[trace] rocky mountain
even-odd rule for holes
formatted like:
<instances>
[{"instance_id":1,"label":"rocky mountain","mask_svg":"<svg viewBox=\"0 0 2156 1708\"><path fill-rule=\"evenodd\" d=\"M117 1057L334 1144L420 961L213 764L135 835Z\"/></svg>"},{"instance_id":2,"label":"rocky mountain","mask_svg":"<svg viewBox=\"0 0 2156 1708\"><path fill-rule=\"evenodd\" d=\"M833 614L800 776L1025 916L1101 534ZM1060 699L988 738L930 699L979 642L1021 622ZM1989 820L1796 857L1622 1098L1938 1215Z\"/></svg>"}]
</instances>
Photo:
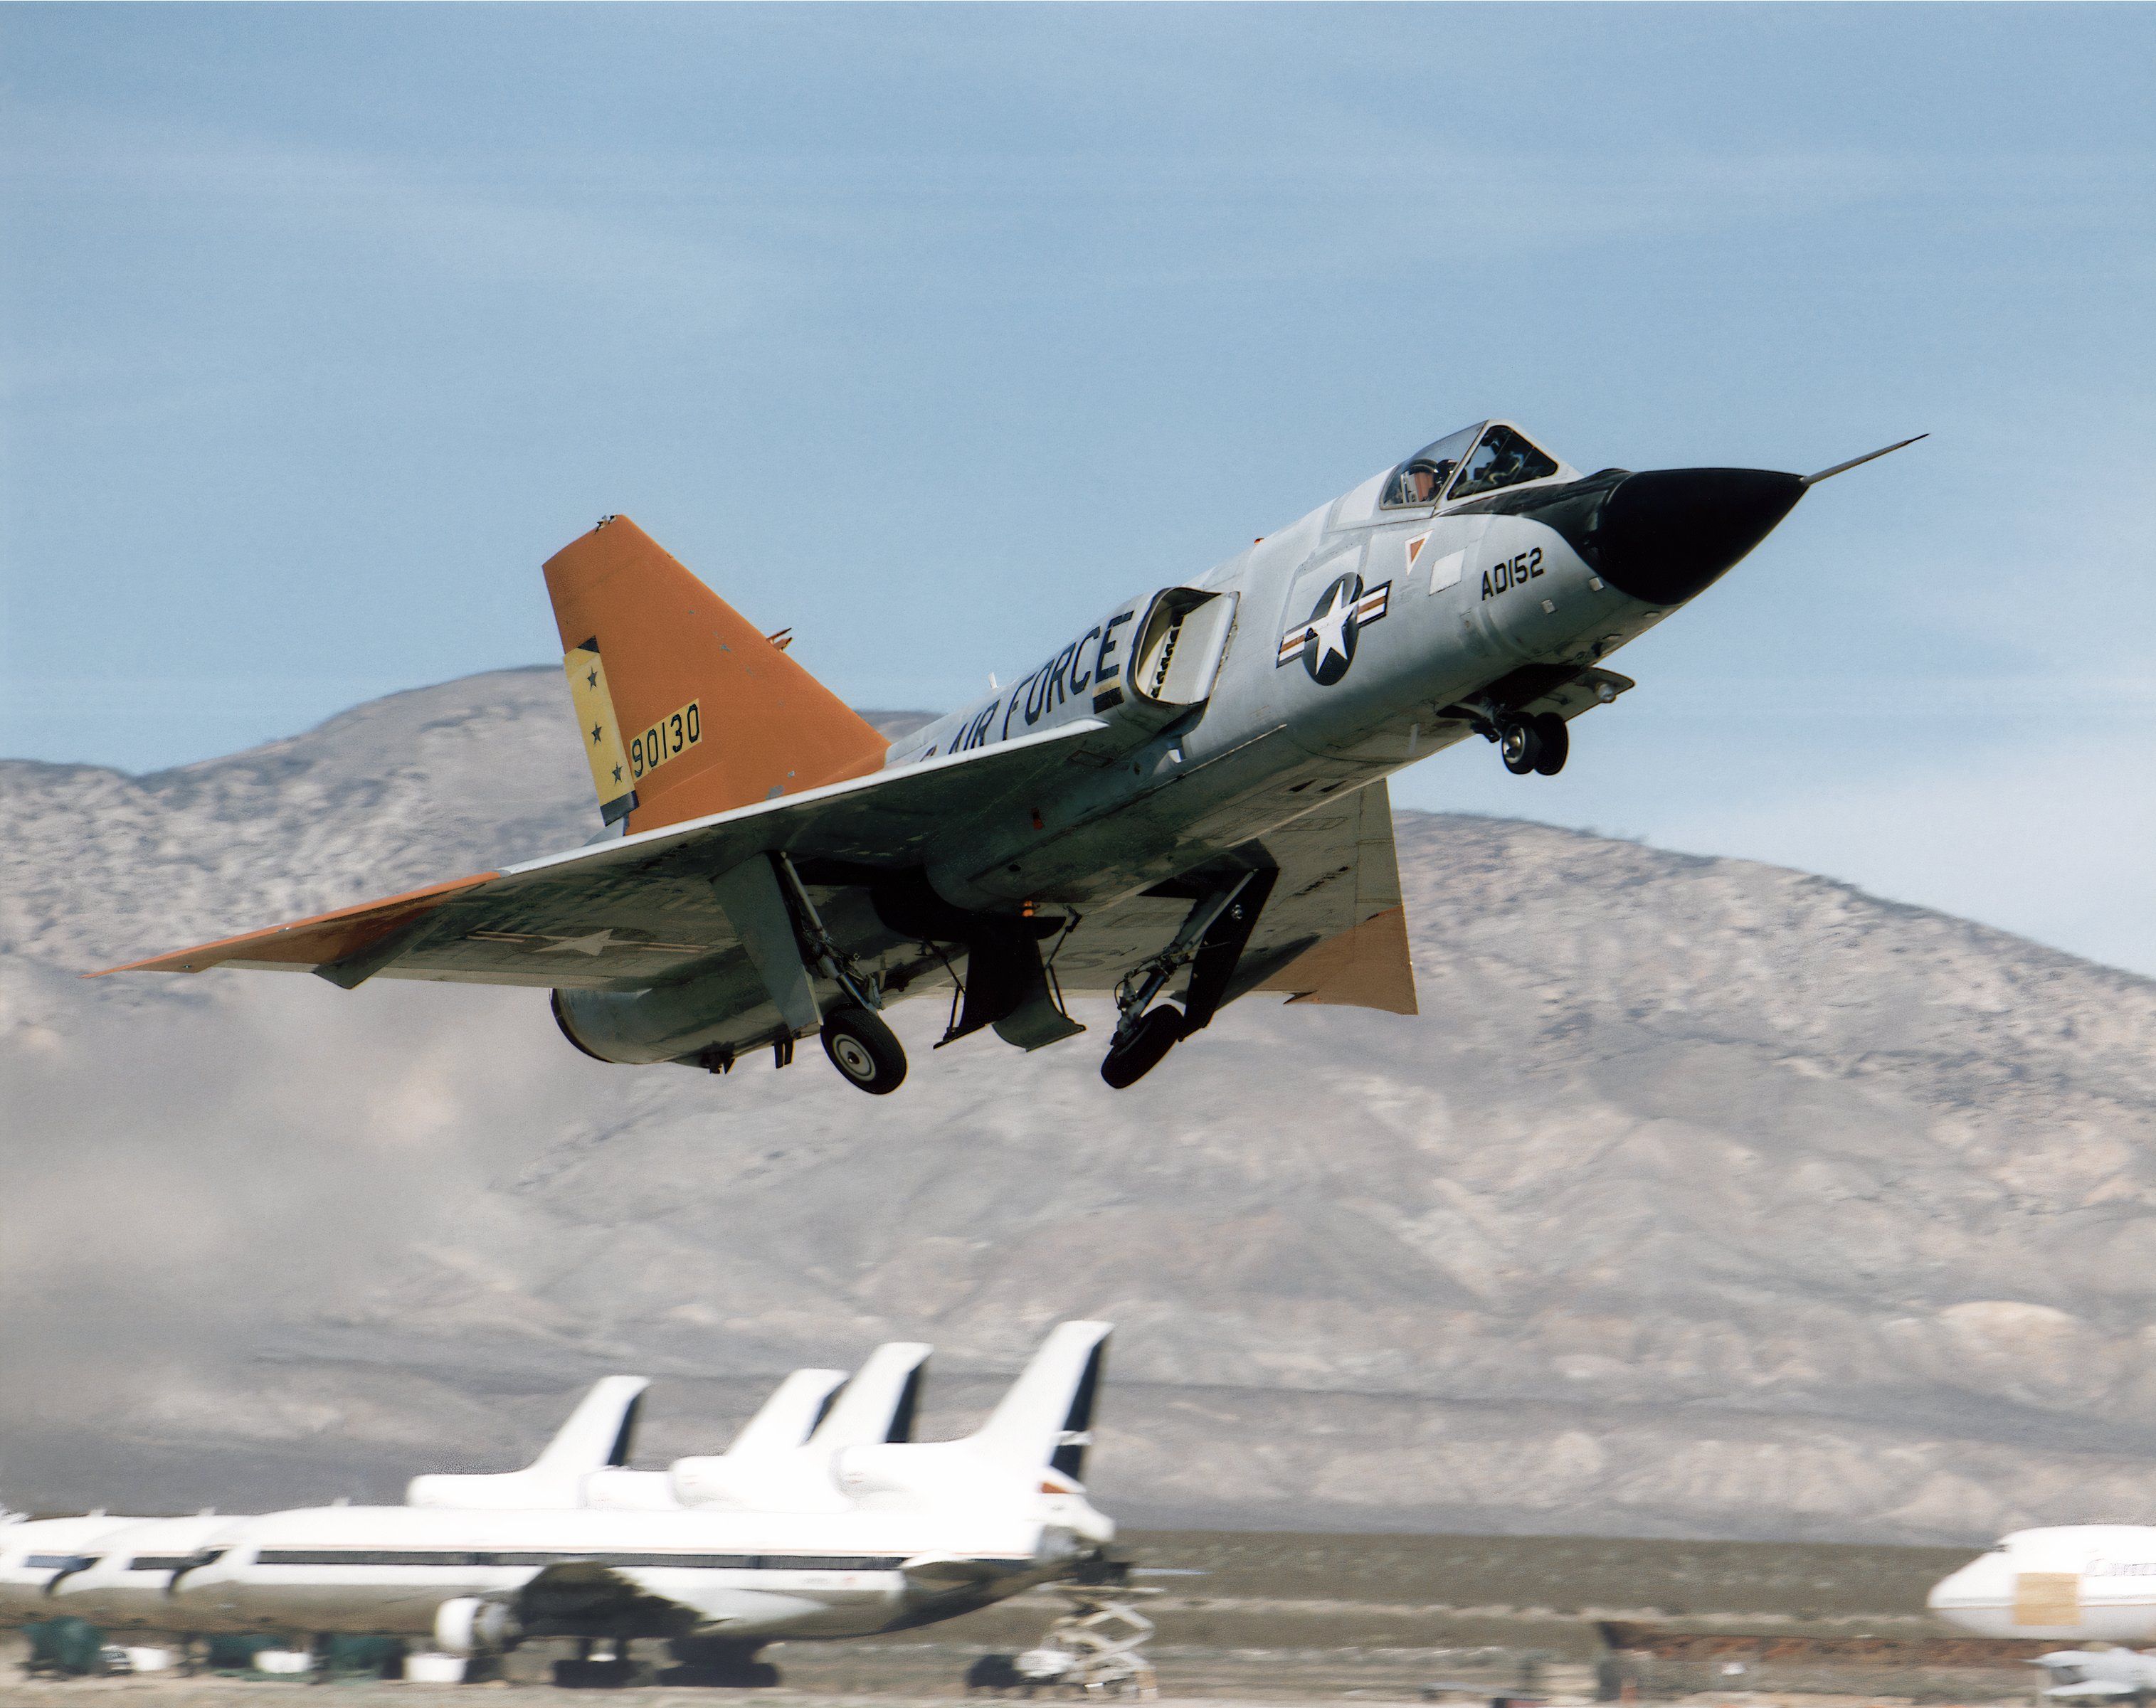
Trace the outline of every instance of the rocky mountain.
<instances>
[{"instance_id":1,"label":"rocky mountain","mask_svg":"<svg viewBox=\"0 0 2156 1708\"><path fill-rule=\"evenodd\" d=\"M270 747L142 777L87 767L0 763L10 829L0 859L0 1495L15 1505L254 1504L393 1492L416 1469L507 1464L536 1444L578 1384L614 1368L656 1376L644 1458L714 1448L776 1373L902 1335L939 1343L932 1427L958 1428L1054 1320L1103 1314L1120 1324L1094 1479L1103 1503L1132 1521L1974 1541L2020 1522L2145 1518L2156 1497L2156 983L1815 877L1507 821L1402 813L1399 841L1424 1011L1418 1019L1247 1000L1133 1091L1110 1093L1096 1073L1102 1030L1027 1058L983 1034L935 1054L936 1004L898 1008L915 1069L895 1097L863 1099L808 1051L782 1075L759 1061L726 1078L591 1063L556 1036L541 993L232 973L80 982L85 969L564 846L596 828L556 671L488 674L372 703Z\"/></svg>"}]
</instances>

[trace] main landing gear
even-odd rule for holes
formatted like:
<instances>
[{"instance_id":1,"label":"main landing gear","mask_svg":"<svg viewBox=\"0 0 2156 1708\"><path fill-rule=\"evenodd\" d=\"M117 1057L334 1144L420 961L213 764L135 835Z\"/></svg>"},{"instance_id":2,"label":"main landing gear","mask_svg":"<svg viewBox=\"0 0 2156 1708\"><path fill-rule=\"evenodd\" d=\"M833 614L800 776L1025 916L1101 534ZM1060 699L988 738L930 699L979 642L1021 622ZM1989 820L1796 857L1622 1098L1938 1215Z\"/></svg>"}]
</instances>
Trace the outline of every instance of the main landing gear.
<instances>
[{"instance_id":1,"label":"main landing gear","mask_svg":"<svg viewBox=\"0 0 2156 1708\"><path fill-rule=\"evenodd\" d=\"M1120 1024L1101 1069L1102 1078L1112 1089L1127 1089L1150 1071L1185 1034L1184 1012L1171 1003L1163 1003L1141 1013L1127 1028Z\"/></svg>"},{"instance_id":2,"label":"main landing gear","mask_svg":"<svg viewBox=\"0 0 2156 1708\"><path fill-rule=\"evenodd\" d=\"M824 1016L820 1035L823 1046L829 1060L848 1082L871 1095L886 1095L898 1088L906 1077L907 1064L901 1042L878 1015L864 1007L848 1005L833 1008Z\"/></svg>"},{"instance_id":3,"label":"main landing gear","mask_svg":"<svg viewBox=\"0 0 2156 1708\"><path fill-rule=\"evenodd\" d=\"M779 1668L757 1658L761 1644L755 1642L725 1642L708 1638L688 1637L671 1639L667 1646L679 1665L661 1672L658 1680L660 1684L735 1688L769 1688L781 1684Z\"/></svg>"},{"instance_id":4,"label":"main landing gear","mask_svg":"<svg viewBox=\"0 0 2156 1708\"><path fill-rule=\"evenodd\" d=\"M1191 911L1168 947L1141 964L1121 982L1115 994L1120 1018L1101 1071L1104 1081L1115 1090L1127 1089L1157 1066L1175 1044L1207 1026L1228 994L1229 982L1278 874L1275 870L1243 871L1197 893ZM1191 969L1179 1008L1171 1003L1153 1003L1176 973L1187 965Z\"/></svg>"},{"instance_id":5,"label":"main landing gear","mask_svg":"<svg viewBox=\"0 0 2156 1708\"><path fill-rule=\"evenodd\" d=\"M907 1069L903 1048L877 1013L882 990L831 936L792 861L783 853L753 857L710 880L716 899L778 1012L782 1025L772 1039L776 1065L783 1069L793 1059L795 1039L814 1033L820 1035L827 1055L847 1082L872 1095L888 1095L902 1083ZM844 999L827 1013L821 1012L813 982L819 975L837 986ZM714 1049L698 1064L723 1072L732 1065L732 1049Z\"/></svg>"}]
</instances>

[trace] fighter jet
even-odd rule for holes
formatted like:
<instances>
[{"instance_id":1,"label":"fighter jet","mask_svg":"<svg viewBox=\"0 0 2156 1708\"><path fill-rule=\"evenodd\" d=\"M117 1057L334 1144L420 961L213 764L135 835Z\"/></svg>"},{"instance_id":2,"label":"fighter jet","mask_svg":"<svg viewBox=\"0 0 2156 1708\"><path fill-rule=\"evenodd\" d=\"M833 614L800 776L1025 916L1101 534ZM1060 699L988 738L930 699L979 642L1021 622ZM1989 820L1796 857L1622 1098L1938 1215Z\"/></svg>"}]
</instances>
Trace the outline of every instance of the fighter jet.
<instances>
[{"instance_id":1,"label":"fighter jet","mask_svg":"<svg viewBox=\"0 0 2156 1708\"><path fill-rule=\"evenodd\" d=\"M2131 1526L2071 1526L2015 1531L1933 1587L1928 1598L1930 1609L1958 1627L1986 1636L2135 1642L2156 1638L2156 1528Z\"/></svg>"},{"instance_id":2,"label":"fighter jet","mask_svg":"<svg viewBox=\"0 0 2156 1708\"><path fill-rule=\"evenodd\" d=\"M839 1451L836 1475L855 1498L833 1511L502 1510L342 1506L287 1512L251 1521L220 1536L173 1579L172 1598L184 1608L295 1635L357 1632L424 1636L450 1653L481 1654L542 1635L618 1642L665 1638L681 1659L739 1667L771 1639L854 1636L933 1623L1087 1567L1113 1536L1113 1525L1089 1505L1081 1479L1110 1328L1105 1322L1071 1322L1058 1326L978 1431L959 1442L870 1444Z\"/></svg>"},{"instance_id":3,"label":"fighter jet","mask_svg":"<svg viewBox=\"0 0 2156 1708\"><path fill-rule=\"evenodd\" d=\"M1812 486L1886 450L1807 475L1727 467L1582 473L1506 420L1451 433L1198 576L1128 598L1055 644L1029 671L913 733L888 742L767 636L622 516L609 516L544 566L578 726L605 829L593 844L108 970L198 972L218 967L311 972L346 989L378 976L547 987L563 1035L597 1060L729 1070L745 1051L768 1047L780 1067L813 1035L848 1082L879 1095L901 1084L906 1058L880 1012L901 996L952 992L945 1044L985 1028L1028 1051L1083 1032L1064 1000L1075 993L1112 994L1117 1013L1101 1076L1127 1088L1246 992L1412 1013L1416 1006L1385 779L1399 768L1480 736L1515 775L1555 775L1568 760L1570 721L1634 687L1604 662L1712 585L1771 531Z\"/></svg>"}]
</instances>

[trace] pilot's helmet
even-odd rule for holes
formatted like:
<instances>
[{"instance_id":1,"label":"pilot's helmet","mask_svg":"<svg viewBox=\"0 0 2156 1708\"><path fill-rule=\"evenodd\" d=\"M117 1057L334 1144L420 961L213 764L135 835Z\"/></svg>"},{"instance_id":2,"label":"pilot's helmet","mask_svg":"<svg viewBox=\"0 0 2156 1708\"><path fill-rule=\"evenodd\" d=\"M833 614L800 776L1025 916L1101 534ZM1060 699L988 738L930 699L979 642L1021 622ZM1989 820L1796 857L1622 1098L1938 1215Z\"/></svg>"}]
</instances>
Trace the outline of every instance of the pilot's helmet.
<instances>
[{"instance_id":1,"label":"pilot's helmet","mask_svg":"<svg viewBox=\"0 0 2156 1708\"><path fill-rule=\"evenodd\" d=\"M1452 466L1449 459L1442 461L1418 458L1410 462L1409 471L1410 488L1417 501L1430 502L1437 497Z\"/></svg>"}]
</instances>

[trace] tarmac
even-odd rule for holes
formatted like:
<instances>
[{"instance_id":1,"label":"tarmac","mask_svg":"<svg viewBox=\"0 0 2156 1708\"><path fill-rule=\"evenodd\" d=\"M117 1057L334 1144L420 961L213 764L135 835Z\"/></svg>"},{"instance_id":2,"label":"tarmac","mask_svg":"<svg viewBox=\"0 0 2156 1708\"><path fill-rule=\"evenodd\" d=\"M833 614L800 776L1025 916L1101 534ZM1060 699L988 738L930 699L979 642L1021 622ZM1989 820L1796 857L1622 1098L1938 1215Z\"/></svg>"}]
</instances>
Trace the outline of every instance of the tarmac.
<instances>
[{"instance_id":1,"label":"tarmac","mask_svg":"<svg viewBox=\"0 0 2156 1708\"><path fill-rule=\"evenodd\" d=\"M2032 1675L2019 1645L1955 1639L1923 1611L1928 1585L1968 1557L1965 1550L1568 1538L1132 1531L1129 1545L1147 1567L1132 1599L1158 1628L1147 1649L1164 1701L1237 1704L1450 1702L1457 1708L1512 1696L1563 1708L1621 1688L1635 1703L1683 1702L1691 1708L1876 1708L2025 1700ZM782 1675L778 1686L747 1690L658 1678L668 1660L662 1644L638 1644L640 1682L623 1687L639 1708L711 1708L719 1695L751 1696L775 1708L904 1708L961 1699L968 1670L980 1656L1030 1649L1065 1603L1038 1590L916 1634L767 1646L762 1655ZM341 1679L327 1684L217 1675L20 1680L20 1639L0 1634L0 1708L17 1700L50 1705L63 1692L151 1708L146 1691L179 1708L238 1708L239 1704L476 1703L503 1696L563 1703L549 1670L566 1645L531 1642L506 1658L502 1680L443 1686ZM1619 1662L1608 1646L1614 1634L1629 1653Z\"/></svg>"}]
</instances>

